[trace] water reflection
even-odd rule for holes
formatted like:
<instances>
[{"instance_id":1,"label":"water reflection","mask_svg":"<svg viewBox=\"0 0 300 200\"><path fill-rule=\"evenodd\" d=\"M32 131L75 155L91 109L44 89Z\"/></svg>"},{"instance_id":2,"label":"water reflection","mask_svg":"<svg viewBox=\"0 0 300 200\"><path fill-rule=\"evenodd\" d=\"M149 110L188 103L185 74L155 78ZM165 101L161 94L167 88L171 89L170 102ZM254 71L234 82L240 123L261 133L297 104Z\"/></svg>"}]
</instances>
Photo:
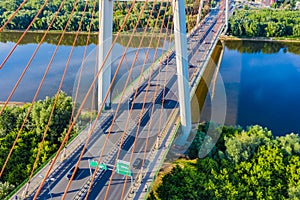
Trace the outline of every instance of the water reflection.
<instances>
[{"instance_id":1,"label":"water reflection","mask_svg":"<svg viewBox=\"0 0 300 200\"><path fill-rule=\"evenodd\" d=\"M33 60L20 84L12 97L11 101L26 102L31 102L43 76L58 42L60 34L49 34ZM39 33L31 33L26 35L11 56L0 72L0 101L6 101L7 98L21 75L25 67L37 46L43 34ZM75 34L66 34L47 75L44 83L39 94L38 99L42 99L46 96L51 96L56 93L70 54L72 47L70 46L75 38ZM75 81L78 76L82 62L87 35L80 35L78 39L72 55L68 70L62 88L68 95L72 95ZM142 48L137 59L136 69L130 79L134 80L140 72L139 70L141 65L145 59L145 54L150 46L148 63L152 63L155 52L153 47L158 47L159 49L156 55L157 59L165 51L174 44L168 41L170 37L165 42L163 37L159 38L156 37L151 40L151 36L147 36L142 43ZM90 43L87 48L87 59L85 65L84 81L81 84L90 84L94 77L94 73L96 57L96 47L97 35L92 35ZM2 62L20 37L22 33L0 33L0 62ZM142 36L135 36L132 40L131 45L125 57L125 60L121 67L117 80L128 71L133 61L137 51L136 47L141 43ZM121 35L112 52L113 63L112 64L112 75L113 75L120 61L120 57L123 53L125 48L124 45L128 43L129 39L129 35ZM85 89L89 87L87 86L79 86ZM149 67L149 64L144 67Z\"/></svg>"},{"instance_id":2,"label":"water reflection","mask_svg":"<svg viewBox=\"0 0 300 200\"><path fill-rule=\"evenodd\" d=\"M271 54L278 53L281 49L285 53L291 53L295 54L300 55L300 43L294 43L274 42L267 42L247 41L225 41L225 42L227 49L232 50L236 50L241 53L258 53Z\"/></svg>"},{"instance_id":3,"label":"water reflection","mask_svg":"<svg viewBox=\"0 0 300 200\"><path fill-rule=\"evenodd\" d=\"M249 42L233 41L235 42L226 42L226 47L220 70L220 75L222 76L225 86L227 98L227 110L226 125L240 125L245 127L249 125L259 124L267 127L272 130L274 135L283 135L291 132L300 133L299 112L300 114L300 55L300 44L291 43Z\"/></svg>"},{"instance_id":4,"label":"water reflection","mask_svg":"<svg viewBox=\"0 0 300 200\"><path fill-rule=\"evenodd\" d=\"M154 34L154 36L150 35L150 34L143 37L142 34L135 34L130 44L131 47L137 48L142 40L142 47L150 47L154 48L158 47L163 48L165 44L164 39L164 35ZM27 33L20 43L21 45L26 44L38 44L41 40L44 34L45 33L39 32L30 32L32 33ZM7 43L11 42L16 43L24 32L0 32L0 43ZM44 42L45 43L56 45L61 37L61 33L50 33L46 35ZM72 45L76 35L73 33L66 33L63 38L61 45L68 46ZM78 35L78 37L75 46L85 46L88 37L88 33L82 33ZM130 33L121 36L117 38L117 43L123 46L127 45L130 39ZM89 40L88 44L98 44L98 36L96 33L92 33ZM172 36L168 36L166 41L172 40ZM152 42L150 41L153 37Z\"/></svg>"}]
</instances>

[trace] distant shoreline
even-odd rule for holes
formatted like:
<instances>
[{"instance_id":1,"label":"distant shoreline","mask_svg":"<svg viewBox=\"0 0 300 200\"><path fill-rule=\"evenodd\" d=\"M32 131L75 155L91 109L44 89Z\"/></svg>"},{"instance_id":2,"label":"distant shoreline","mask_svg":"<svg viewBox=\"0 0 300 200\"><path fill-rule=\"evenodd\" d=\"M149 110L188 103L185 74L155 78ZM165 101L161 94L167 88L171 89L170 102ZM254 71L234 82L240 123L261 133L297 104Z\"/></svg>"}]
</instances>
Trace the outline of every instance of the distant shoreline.
<instances>
[{"instance_id":1,"label":"distant shoreline","mask_svg":"<svg viewBox=\"0 0 300 200\"><path fill-rule=\"evenodd\" d=\"M230 36L222 35L219 37L221 40L228 41L257 41L274 42L281 42L296 43L300 43L300 37L299 39L295 39L279 38L275 38L259 37L254 37L250 38L246 37L240 37Z\"/></svg>"},{"instance_id":2,"label":"distant shoreline","mask_svg":"<svg viewBox=\"0 0 300 200\"><path fill-rule=\"evenodd\" d=\"M22 33L26 30L4 30L0 33ZM42 34L46 32L46 30L28 30L27 33L35 33ZM64 32L62 31L54 30L50 30L47 34L60 34ZM74 31L66 31L65 34L75 34L78 32ZM84 35L88 35L88 32L86 31L80 31L79 34ZM99 33L97 32L90 32L91 35L96 35Z\"/></svg>"},{"instance_id":3,"label":"distant shoreline","mask_svg":"<svg viewBox=\"0 0 300 200\"><path fill-rule=\"evenodd\" d=\"M8 102L7 106L20 106L20 107L28 103L29 102L22 102L10 101L12 102ZM4 106L5 102L4 101L0 101L0 107L3 106Z\"/></svg>"},{"instance_id":4,"label":"distant shoreline","mask_svg":"<svg viewBox=\"0 0 300 200\"><path fill-rule=\"evenodd\" d=\"M26 30L3 30L0 34L3 33L22 33ZM28 33L37 34L43 34L47 31L45 30L30 30L26 32ZM62 34L63 32L64 31L55 30L51 30L46 34ZM126 32L121 32L120 35L125 36L130 36L132 33L132 31L124 31ZM77 34L77 31L67 31L63 34L73 35ZM88 31L79 31L79 35L88 35L89 33ZM136 32L135 31L134 36L141 36L145 33L143 31L141 32ZM150 32L146 32L145 36L150 36L154 33ZM98 31L96 32L90 32L90 36L91 35L98 35ZM117 32L113 32L112 34L113 36L117 35ZM167 33L161 33L163 35Z\"/></svg>"}]
</instances>

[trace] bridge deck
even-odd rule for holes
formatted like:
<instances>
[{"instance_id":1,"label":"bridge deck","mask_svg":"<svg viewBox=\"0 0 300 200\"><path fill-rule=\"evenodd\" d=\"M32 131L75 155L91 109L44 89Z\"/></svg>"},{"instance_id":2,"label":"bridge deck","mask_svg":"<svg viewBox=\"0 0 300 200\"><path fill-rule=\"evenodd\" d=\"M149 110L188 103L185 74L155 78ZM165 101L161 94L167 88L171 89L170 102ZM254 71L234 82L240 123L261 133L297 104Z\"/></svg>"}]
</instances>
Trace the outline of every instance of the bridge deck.
<instances>
[{"instance_id":1,"label":"bridge deck","mask_svg":"<svg viewBox=\"0 0 300 200\"><path fill-rule=\"evenodd\" d=\"M130 116L131 120L126 131L127 134L121 146L122 150L118 159L134 162L138 158L144 158L144 152L146 152L146 159L150 161L146 175L145 180L151 181L154 177L155 171L160 166L163 156L168 149L163 147L169 144L173 136L174 125L168 122L178 118L178 98L176 68L175 57L166 65L159 66L151 75L151 85L142 89L133 105L133 110ZM205 18L201 25L195 29L188 38L189 72L189 78L191 89L191 96L197 85L202 72L220 33L222 28L222 23L218 18L218 10L214 10ZM97 160L104 145L108 130L112 117L111 112L105 113L100 121L97 129L93 135L89 144L88 150L85 154L76 177L73 181L67 195L67 199L78 199L83 198L87 187L87 183L90 178L90 173L88 165L88 159L92 159ZM51 175L56 180L53 182L48 182L44 186L39 196L39 199L49 198L56 199L60 199L69 180L65 178L66 174L78 159L78 154L80 147L74 152L62 163L58 165ZM125 130L125 124L129 115L128 106L129 99L126 99L120 109L113 127L101 161L107 164L114 165L121 140L121 136ZM104 171L100 170L88 199L104 199L108 185L108 181L112 174L110 170ZM124 176L118 174L114 174L108 195L108 199L120 199L122 193L124 182ZM137 169L133 168L133 179L138 187L133 186L137 191L135 199L142 198L145 194L143 189L147 181L141 184L136 180L141 171L138 167ZM159 150L153 151L158 136L161 132L165 133L164 137L161 137ZM142 114L141 129L137 126L144 101L145 100L145 108ZM125 195L128 195L132 184L129 178L126 183ZM87 130L80 136L81 140L77 139L78 144L84 142L83 138L87 135ZM165 89L165 100L163 108L161 105L162 94ZM32 183L31 190L33 191L36 185ZM137 133L138 137L134 146L134 140ZM39 181L37 175L32 181ZM162 121L160 115L163 112L163 119ZM147 146L145 138L148 138ZM29 198L33 197L34 191ZM165 82L167 87L163 88ZM134 147L133 155L131 152ZM21 189L18 195L22 193ZM155 100L155 104L151 103ZM43 174L42 170L39 174Z\"/></svg>"}]
</instances>

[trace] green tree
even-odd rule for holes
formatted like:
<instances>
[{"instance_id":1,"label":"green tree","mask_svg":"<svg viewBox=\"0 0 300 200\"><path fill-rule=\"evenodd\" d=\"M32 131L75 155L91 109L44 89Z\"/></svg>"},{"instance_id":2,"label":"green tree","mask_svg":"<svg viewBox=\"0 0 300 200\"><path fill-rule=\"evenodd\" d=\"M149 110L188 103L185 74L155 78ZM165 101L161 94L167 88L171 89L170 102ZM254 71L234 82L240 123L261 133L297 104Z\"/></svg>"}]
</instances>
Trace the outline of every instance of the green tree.
<instances>
[{"instance_id":1,"label":"green tree","mask_svg":"<svg viewBox=\"0 0 300 200\"><path fill-rule=\"evenodd\" d=\"M272 135L270 131L259 126L252 126L254 127L250 127L247 131L241 131L243 132L237 134L233 137L225 137L226 154L229 158L231 160L235 162L236 163L249 160L253 155L261 144L268 144L271 140L272 139Z\"/></svg>"},{"instance_id":2,"label":"green tree","mask_svg":"<svg viewBox=\"0 0 300 200\"><path fill-rule=\"evenodd\" d=\"M0 198L3 199L14 189L14 186L8 182L3 182L5 183L0 182Z\"/></svg>"}]
</instances>

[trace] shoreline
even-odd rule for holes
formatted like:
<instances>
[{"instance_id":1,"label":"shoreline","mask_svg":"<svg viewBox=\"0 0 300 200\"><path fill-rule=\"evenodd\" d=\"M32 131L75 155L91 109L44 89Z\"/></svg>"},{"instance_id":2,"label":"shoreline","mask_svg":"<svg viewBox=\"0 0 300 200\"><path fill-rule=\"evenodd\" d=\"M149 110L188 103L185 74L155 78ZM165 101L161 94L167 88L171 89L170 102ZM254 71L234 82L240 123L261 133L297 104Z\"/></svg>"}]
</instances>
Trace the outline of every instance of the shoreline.
<instances>
[{"instance_id":1,"label":"shoreline","mask_svg":"<svg viewBox=\"0 0 300 200\"><path fill-rule=\"evenodd\" d=\"M30 103L28 102L24 102L10 101L12 102L8 102L7 106L18 106L22 107L24 105ZM0 101L0 107L3 106L4 106L5 102L6 101Z\"/></svg>"},{"instance_id":2,"label":"shoreline","mask_svg":"<svg viewBox=\"0 0 300 200\"><path fill-rule=\"evenodd\" d=\"M222 35L218 38L221 40L226 41L252 41L269 42L277 42L294 43L300 43L300 37L299 39L295 39L277 38L258 37L246 38L248 37L241 37Z\"/></svg>"},{"instance_id":3,"label":"shoreline","mask_svg":"<svg viewBox=\"0 0 300 200\"><path fill-rule=\"evenodd\" d=\"M28 30L27 33L34 34L43 34L47 31L45 30ZM3 33L24 33L24 30L3 30L0 34ZM63 32L64 31L51 30L46 34L62 34ZM120 35L130 36L133 33L129 31L125 31L127 32L121 32ZM63 34L73 35L77 34L77 31L68 31ZM80 30L79 35L88 35L89 33L89 32L85 31L81 31ZM135 32L134 34L138 36L142 36L143 34L143 32ZM90 31L90 35L98 35L98 31L96 32L91 32ZM146 32L145 36L150 36L152 35L151 31L150 33ZM118 34L113 32L112 35L114 36ZM162 35L166 34L167 33L162 33Z\"/></svg>"}]
</instances>

